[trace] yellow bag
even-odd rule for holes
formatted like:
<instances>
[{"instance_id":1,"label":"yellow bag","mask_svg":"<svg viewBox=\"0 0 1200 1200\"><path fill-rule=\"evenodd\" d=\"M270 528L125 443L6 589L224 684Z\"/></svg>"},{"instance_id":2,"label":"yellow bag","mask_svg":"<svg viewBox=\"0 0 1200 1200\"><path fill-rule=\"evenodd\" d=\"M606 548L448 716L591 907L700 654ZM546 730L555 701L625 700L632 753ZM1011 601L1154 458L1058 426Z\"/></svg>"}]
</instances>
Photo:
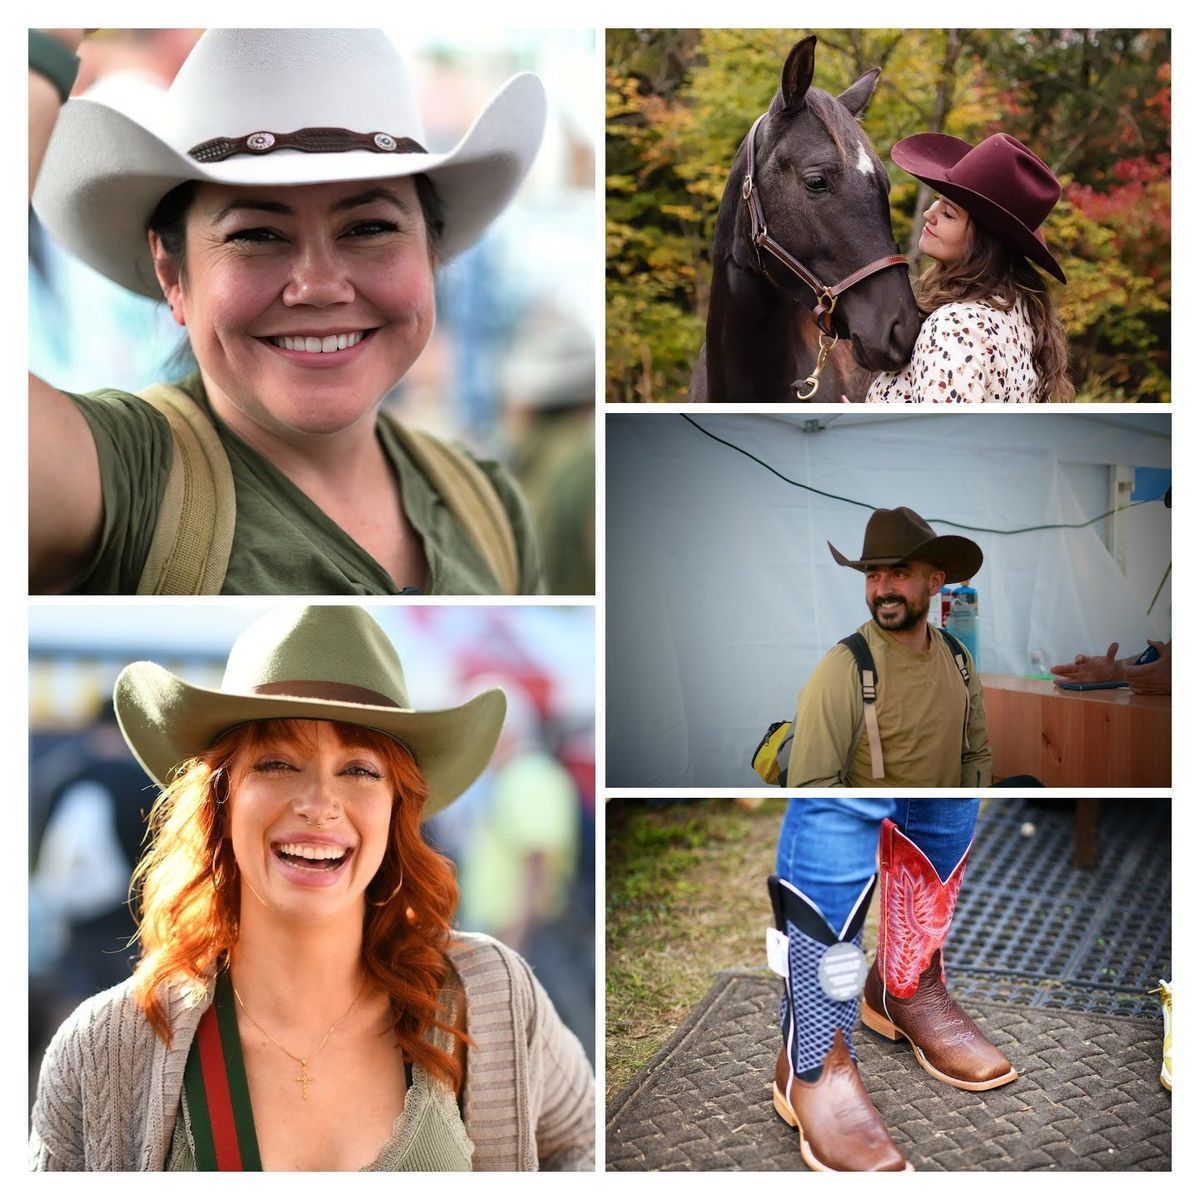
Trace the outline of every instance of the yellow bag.
<instances>
[{"instance_id":1,"label":"yellow bag","mask_svg":"<svg viewBox=\"0 0 1200 1200\"><path fill-rule=\"evenodd\" d=\"M752 764L756 772L769 786L785 786L793 732L793 723L789 721L781 721L772 724L760 741L752 757Z\"/></svg>"}]
</instances>

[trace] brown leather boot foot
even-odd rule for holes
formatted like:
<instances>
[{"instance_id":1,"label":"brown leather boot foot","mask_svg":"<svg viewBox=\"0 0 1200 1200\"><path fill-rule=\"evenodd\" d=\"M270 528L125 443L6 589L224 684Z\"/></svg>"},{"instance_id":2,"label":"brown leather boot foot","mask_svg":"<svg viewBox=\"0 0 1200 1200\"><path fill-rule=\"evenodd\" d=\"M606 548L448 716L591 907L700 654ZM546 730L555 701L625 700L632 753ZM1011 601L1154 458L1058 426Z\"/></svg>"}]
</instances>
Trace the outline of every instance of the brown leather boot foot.
<instances>
[{"instance_id":1,"label":"brown leather boot foot","mask_svg":"<svg viewBox=\"0 0 1200 1200\"><path fill-rule=\"evenodd\" d=\"M1009 1061L991 1042L946 990L942 977L941 951L937 950L921 975L915 995L903 999L890 994L885 995L877 959L867 976L861 1013L863 1024L876 1033L895 1041L903 1037L910 1043L920 1065L933 1077L952 1086L969 1091L990 1090L1015 1080L1019 1075Z\"/></svg>"},{"instance_id":2,"label":"brown leather boot foot","mask_svg":"<svg viewBox=\"0 0 1200 1200\"><path fill-rule=\"evenodd\" d=\"M808 1166L816 1171L913 1171L894 1142L864 1087L856 1065L850 1055L843 1035L839 1029L824 1062L820 1078L811 1084L791 1076L786 1054L781 1047L776 1066L773 1094L775 1110L788 1125L798 1130L801 1155Z\"/></svg>"}]
</instances>

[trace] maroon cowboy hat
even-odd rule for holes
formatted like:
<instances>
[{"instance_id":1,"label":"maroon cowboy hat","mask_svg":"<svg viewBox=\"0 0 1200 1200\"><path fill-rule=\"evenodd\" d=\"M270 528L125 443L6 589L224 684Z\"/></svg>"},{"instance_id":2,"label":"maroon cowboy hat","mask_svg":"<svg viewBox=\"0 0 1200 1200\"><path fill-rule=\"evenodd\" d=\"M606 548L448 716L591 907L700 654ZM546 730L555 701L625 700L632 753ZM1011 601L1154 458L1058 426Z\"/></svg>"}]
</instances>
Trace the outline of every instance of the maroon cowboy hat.
<instances>
[{"instance_id":1,"label":"maroon cowboy hat","mask_svg":"<svg viewBox=\"0 0 1200 1200\"><path fill-rule=\"evenodd\" d=\"M979 546L967 538L955 535L937 535L930 525L914 511L905 506L894 509L879 509L874 511L867 524L861 557L857 560L850 560L827 542L835 562L865 572L872 566L889 566L897 563L918 561L928 563L944 571L948 582L960 582L974 577L982 566L983 554Z\"/></svg>"},{"instance_id":2,"label":"maroon cowboy hat","mask_svg":"<svg viewBox=\"0 0 1200 1200\"><path fill-rule=\"evenodd\" d=\"M923 133L904 138L893 146L890 156L897 165L967 211L972 217L1014 249L1065 283L1066 276L1049 250L1038 227L1044 222L1061 195L1061 186L1051 169L1019 140L1003 133L992 134L976 146L953 136L937 133Z\"/></svg>"}]
</instances>

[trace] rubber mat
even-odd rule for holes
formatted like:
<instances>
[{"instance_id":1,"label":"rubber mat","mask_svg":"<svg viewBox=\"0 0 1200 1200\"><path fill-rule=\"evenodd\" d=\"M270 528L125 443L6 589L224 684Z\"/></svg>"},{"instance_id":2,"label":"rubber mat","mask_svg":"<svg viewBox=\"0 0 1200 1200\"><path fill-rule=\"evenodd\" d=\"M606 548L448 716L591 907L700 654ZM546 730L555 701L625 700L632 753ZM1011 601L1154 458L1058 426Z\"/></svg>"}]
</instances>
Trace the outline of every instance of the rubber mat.
<instances>
[{"instance_id":1,"label":"rubber mat","mask_svg":"<svg viewBox=\"0 0 1200 1200\"><path fill-rule=\"evenodd\" d=\"M983 810L945 952L947 976L957 997L1023 1005L1158 1018L1158 1001L1147 993L1163 978L1171 979L1171 812L1169 799L1102 800L1098 862L1091 870L1071 866L1074 812L1046 810L1020 801L995 800Z\"/></svg>"},{"instance_id":2,"label":"rubber mat","mask_svg":"<svg viewBox=\"0 0 1200 1200\"><path fill-rule=\"evenodd\" d=\"M986 1093L970 1093L941 1084L920 1069L906 1043L893 1044L860 1028L854 1033L863 1079L898 1145L918 1170L1169 1170L1171 1165L1171 1098L1158 1082L1162 1026L1157 1020L970 1001L965 1006L1022 1073L1013 1083ZM773 1112L770 1086L779 1043L778 1018L779 980L762 972L724 973L656 1058L613 1100L606 1123L607 1167L611 1170L804 1170L794 1134Z\"/></svg>"}]
</instances>

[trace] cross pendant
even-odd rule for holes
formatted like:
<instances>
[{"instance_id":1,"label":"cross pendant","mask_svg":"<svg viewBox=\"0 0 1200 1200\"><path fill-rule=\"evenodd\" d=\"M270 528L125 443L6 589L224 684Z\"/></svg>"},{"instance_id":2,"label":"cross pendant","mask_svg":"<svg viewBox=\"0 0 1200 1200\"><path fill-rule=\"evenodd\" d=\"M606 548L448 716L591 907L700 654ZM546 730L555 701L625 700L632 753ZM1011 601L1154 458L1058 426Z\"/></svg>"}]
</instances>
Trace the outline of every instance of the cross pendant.
<instances>
[{"instance_id":1,"label":"cross pendant","mask_svg":"<svg viewBox=\"0 0 1200 1200\"><path fill-rule=\"evenodd\" d=\"M300 1075L294 1081L301 1083L303 1099L307 1101L307 1093L309 1083L314 1081L312 1077L308 1075L306 1059L300 1059L301 1069Z\"/></svg>"}]
</instances>

